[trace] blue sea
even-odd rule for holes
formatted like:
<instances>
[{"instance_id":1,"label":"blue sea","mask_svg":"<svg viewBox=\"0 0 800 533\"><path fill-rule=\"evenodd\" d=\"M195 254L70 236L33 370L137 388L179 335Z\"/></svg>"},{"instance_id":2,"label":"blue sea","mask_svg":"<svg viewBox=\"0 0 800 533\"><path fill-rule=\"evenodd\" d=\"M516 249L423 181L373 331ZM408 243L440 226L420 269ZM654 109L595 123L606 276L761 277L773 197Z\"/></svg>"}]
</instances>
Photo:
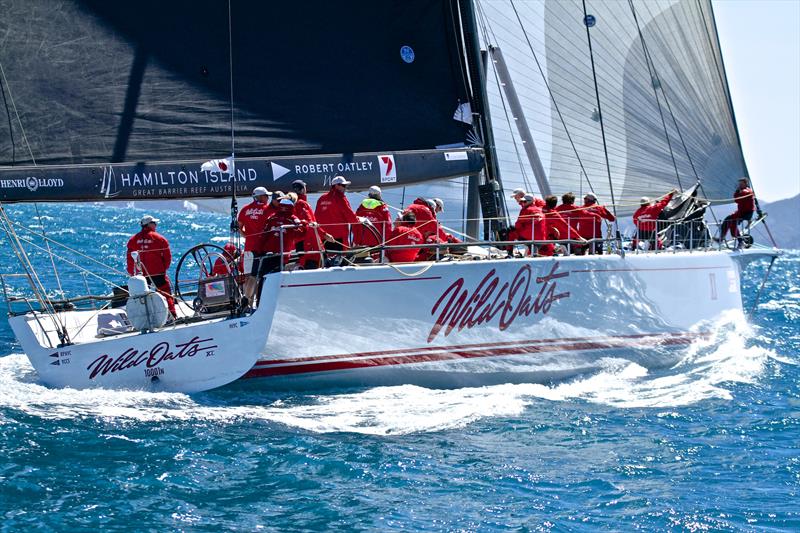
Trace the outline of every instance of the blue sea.
<instances>
[{"instance_id":1,"label":"blue sea","mask_svg":"<svg viewBox=\"0 0 800 533\"><path fill-rule=\"evenodd\" d=\"M280 393L238 386L196 395L136 392L56 390L42 385L15 341L5 319L0 324L0 531L117 529L138 531L269 530L591 531L595 530L800 531L800 252L790 251L777 260L753 315L723 319L713 338L685 348L677 366L656 371L619 359L594 373L551 384L520 384L449 390L404 386L308 393ZM69 247L52 250L75 264L104 263L112 268L95 270L104 279L124 281L124 246L144 212L129 206L41 205L8 208L22 236L41 231ZM227 217L210 213L161 211L159 231L168 237L176 254L197 242L224 242ZM743 281L744 308L751 309L767 266L759 263L746 270ZM86 291L76 267L61 264L62 284L67 295ZM6 237L0 238L0 273L18 271ZM33 249L31 258L46 279L54 280L45 251ZM102 280L89 277L85 283L94 291L104 291ZM12 282L11 292L19 295L20 281Z\"/></svg>"}]
</instances>

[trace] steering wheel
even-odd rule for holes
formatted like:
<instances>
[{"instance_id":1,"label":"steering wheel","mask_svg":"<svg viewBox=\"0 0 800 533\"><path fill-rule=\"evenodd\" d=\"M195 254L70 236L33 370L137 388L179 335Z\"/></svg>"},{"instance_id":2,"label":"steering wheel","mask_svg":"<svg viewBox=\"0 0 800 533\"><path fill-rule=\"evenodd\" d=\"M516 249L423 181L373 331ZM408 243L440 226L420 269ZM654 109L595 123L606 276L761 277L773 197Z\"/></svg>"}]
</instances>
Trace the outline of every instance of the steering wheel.
<instances>
[{"instance_id":1,"label":"steering wheel","mask_svg":"<svg viewBox=\"0 0 800 533\"><path fill-rule=\"evenodd\" d=\"M238 257L231 260L229 254L220 246L204 243L190 248L181 258L176 269L175 295L184 303L188 305L198 312L202 311L202 305L198 295L201 284L214 276L214 265L221 261L228 268L233 282L237 301L239 293L238 286L239 273L238 268Z\"/></svg>"}]
</instances>

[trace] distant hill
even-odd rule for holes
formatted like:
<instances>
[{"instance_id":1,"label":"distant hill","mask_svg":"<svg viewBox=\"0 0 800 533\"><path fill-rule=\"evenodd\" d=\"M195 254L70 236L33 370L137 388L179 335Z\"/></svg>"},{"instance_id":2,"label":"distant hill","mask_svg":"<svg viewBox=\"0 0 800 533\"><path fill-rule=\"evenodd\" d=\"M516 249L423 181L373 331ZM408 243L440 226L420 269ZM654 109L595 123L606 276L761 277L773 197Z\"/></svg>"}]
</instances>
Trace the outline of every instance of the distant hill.
<instances>
[{"instance_id":1,"label":"distant hill","mask_svg":"<svg viewBox=\"0 0 800 533\"><path fill-rule=\"evenodd\" d=\"M800 249L800 194L793 197L777 201L772 203L761 202L761 207L764 212L769 213L766 221L773 236L777 242L780 248L789 249ZM758 242L767 243L768 239L762 231L757 231L756 236Z\"/></svg>"}]
</instances>

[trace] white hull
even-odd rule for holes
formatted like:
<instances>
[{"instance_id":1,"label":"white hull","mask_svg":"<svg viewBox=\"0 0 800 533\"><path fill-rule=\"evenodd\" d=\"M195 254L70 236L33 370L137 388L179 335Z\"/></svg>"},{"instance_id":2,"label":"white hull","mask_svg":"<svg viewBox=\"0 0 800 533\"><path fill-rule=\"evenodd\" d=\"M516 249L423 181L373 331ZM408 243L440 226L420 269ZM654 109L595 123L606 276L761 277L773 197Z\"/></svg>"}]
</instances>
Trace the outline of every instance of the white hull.
<instances>
[{"instance_id":1,"label":"white hull","mask_svg":"<svg viewBox=\"0 0 800 533\"><path fill-rule=\"evenodd\" d=\"M50 386L76 388L139 389L191 393L217 388L238 379L250 369L257 359L271 325L274 306L264 305L251 315L243 318L221 318L170 327L149 333L132 332L108 337L96 337L98 326L97 313L93 311L74 311L59 313L58 317L66 326L73 344L59 347L53 322L45 315L23 315L10 318L10 323L24 351L44 383ZM276 290L278 280L268 280L265 290ZM121 314L124 309L102 311L107 314Z\"/></svg>"},{"instance_id":2,"label":"white hull","mask_svg":"<svg viewBox=\"0 0 800 533\"><path fill-rule=\"evenodd\" d=\"M714 320L726 312L741 311L740 267L751 259L775 254L753 250L744 252L667 253L522 259L340 268L326 270L286 272L269 276L281 278L275 315L262 357L245 376L271 388L288 388L405 383L435 386L477 385L500 381L546 381L591 370L605 356L624 357L648 367L671 365L677 361L673 348L707 336Z\"/></svg>"}]
</instances>

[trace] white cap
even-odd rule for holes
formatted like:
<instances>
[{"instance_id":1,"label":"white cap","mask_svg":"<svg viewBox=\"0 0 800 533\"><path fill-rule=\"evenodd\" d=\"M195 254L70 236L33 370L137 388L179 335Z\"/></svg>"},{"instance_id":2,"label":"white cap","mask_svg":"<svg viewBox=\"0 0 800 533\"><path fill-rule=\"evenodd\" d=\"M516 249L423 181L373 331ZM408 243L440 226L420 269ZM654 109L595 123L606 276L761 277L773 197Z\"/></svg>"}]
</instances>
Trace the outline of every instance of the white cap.
<instances>
[{"instance_id":1,"label":"white cap","mask_svg":"<svg viewBox=\"0 0 800 533\"><path fill-rule=\"evenodd\" d=\"M436 207L436 203L431 199L425 199L426 204L431 210L431 211L435 212Z\"/></svg>"},{"instance_id":2,"label":"white cap","mask_svg":"<svg viewBox=\"0 0 800 533\"><path fill-rule=\"evenodd\" d=\"M282 197L280 200L279 205L288 206L294 206L294 202L288 197Z\"/></svg>"},{"instance_id":3,"label":"white cap","mask_svg":"<svg viewBox=\"0 0 800 533\"><path fill-rule=\"evenodd\" d=\"M146 215L141 218L140 223L141 226L144 226L148 224L153 223L157 224L160 223L160 220L150 215Z\"/></svg>"},{"instance_id":4,"label":"white cap","mask_svg":"<svg viewBox=\"0 0 800 533\"><path fill-rule=\"evenodd\" d=\"M525 189L517 188L513 190L511 195L509 196L512 197L516 197L520 195L525 195L526 193Z\"/></svg>"},{"instance_id":5,"label":"white cap","mask_svg":"<svg viewBox=\"0 0 800 533\"><path fill-rule=\"evenodd\" d=\"M590 199L596 202L597 200L597 198L595 194L590 192L584 195L584 199Z\"/></svg>"},{"instance_id":6,"label":"white cap","mask_svg":"<svg viewBox=\"0 0 800 533\"><path fill-rule=\"evenodd\" d=\"M640 199L640 203L641 205L645 205L650 203L650 199L647 197L645 196Z\"/></svg>"},{"instance_id":7,"label":"white cap","mask_svg":"<svg viewBox=\"0 0 800 533\"><path fill-rule=\"evenodd\" d=\"M334 177L332 181L331 182L331 186L340 185L347 185L351 184L351 182L347 180L343 176L339 175L339 176Z\"/></svg>"},{"instance_id":8,"label":"white cap","mask_svg":"<svg viewBox=\"0 0 800 533\"><path fill-rule=\"evenodd\" d=\"M261 186L259 186L254 189L251 196L255 197L263 195L269 195L270 193L265 187Z\"/></svg>"},{"instance_id":9,"label":"white cap","mask_svg":"<svg viewBox=\"0 0 800 533\"><path fill-rule=\"evenodd\" d=\"M528 202L533 202L535 198L533 194L527 193L523 196L523 201Z\"/></svg>"},{"instance_id":10,"label":"white cap","mask_svg":"<svg viewBox=\"0 0 800 533\"><path fill-rule=\"evenodd\" d=\"M374 185L369 188L368 193L369 197L374 195L380 197L382 193L382 192L379 186Z\"/></svg>"},{"instance_id":11,"label":"white cap","mask_svg":"<svg viewBox=\"0 0 800 533\"><path fill-rule=\"evenodd\" d=\"M444 203L442 199L438 198L434 198L433 200L437 207L442 211L444 211Z\"/></svg>"}]
</instances>

